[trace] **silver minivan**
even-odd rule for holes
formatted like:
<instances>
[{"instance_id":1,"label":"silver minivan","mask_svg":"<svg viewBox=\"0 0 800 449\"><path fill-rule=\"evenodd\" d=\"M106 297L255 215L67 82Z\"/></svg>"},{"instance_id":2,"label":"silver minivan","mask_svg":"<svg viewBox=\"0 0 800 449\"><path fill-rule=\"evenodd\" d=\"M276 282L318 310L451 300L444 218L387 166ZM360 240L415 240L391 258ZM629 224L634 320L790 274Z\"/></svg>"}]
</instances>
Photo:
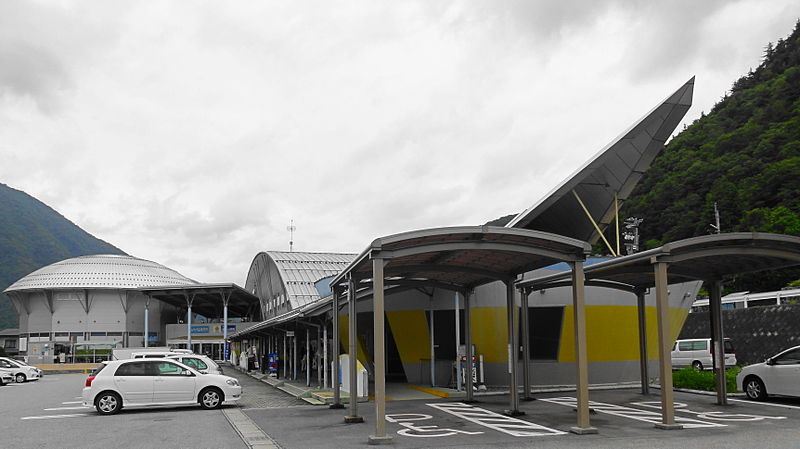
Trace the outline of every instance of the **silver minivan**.
<instances>
[{"instance_id":1,"label":"silver minivan","mask_svg":"<svg viewBox=\"0 0 800 449\"><path fill-rule=\"evenodd\" d=\"M698 370L713 369L711 338L702 338L700 339L685 339L676 341L671 352L672 368L677 369L690 366ZM736 358L734 345L730 339L724 338L725 367L735 366L737 362Z\"/></svg>"}]
</instances>

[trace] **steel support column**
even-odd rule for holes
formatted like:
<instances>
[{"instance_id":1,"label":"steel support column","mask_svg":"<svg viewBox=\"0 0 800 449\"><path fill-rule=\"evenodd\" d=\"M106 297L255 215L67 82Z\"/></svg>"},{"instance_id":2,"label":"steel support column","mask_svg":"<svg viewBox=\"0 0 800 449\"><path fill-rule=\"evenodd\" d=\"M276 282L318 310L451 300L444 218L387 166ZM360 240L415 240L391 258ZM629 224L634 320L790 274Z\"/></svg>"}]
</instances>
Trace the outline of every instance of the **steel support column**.
<instances>
[{"instance_id":1,"label":"steel support column","mask_svg":"<svg viewBox=\"0 0 800 449\"><path fill-rule=\"evenodd\" d=\"M505 280L506 292L507 320L508 332L508 362L510 398L510 408L503 412L509 416L519 416L525 414L519 408L519 401L517 375L517 356L519 349L517 327L518 319L517 321L518 310L515 299L514 279Z\"/></svg>"},{"instance_id":2,"label":"steel support column","mask_svg":"<svg viewBox=\"0 0 800 449\"><path fill-rule=\"evenodd\" d=\"M385 361L385 334L384 311L384 267L385 261L376 257L372 262L373 274L372 278L373 286L373 317L374 339L375 403L375 434L369 436L369 444L385 444L391 442L392 438L386 434L386 425L385 412L386 402L385 379L386 366Z\"/></svg>"},{"instance_id":3,"label":"steel support column","mask_svg":"<svg viewBox=\"0 0 800 449\"><path fill-rule=\"evenodd\" d=\"M523 395L521 399L524 401L530 401L534 399L531 395L530 374L530 336L529 313L529 290L520 291L521 297L521 329L520 333L522 341L523 359L522 371L523 381Z\"/></svg>"},{"instance_id":4,"label":"steel support column","mask_svg":"<svg viewBox=\"0 0 800 449\"><path fill-rule=\"evenodd\" d=\"M474 402L473 393L472 361L473 353L472 349L471 324L471 311L470 302L471 292L468 291L463 292L464 300L464 312L465 352L466 357L465 370L466 370L464 374L465 378L466 402Z\"/></svg>"},{"instance_id":5,"label":"steel support column","mask_svg":"<svg viewBox=\"0 0 800 449\"><path fill-rule=\"evenodd\" d=\"M328 388L329 382L328 384L329 379L328 370L329 364L328 347L328 343L327 324L323 322L323 330L322 353L322 358L323 388Z\"/></svg>"},{"instance_id":6,"label":"steel support column","mask_svg":"<svg viewBox=\"0 0 800 449\"><path fill-rule=\"evenodd\" d=\"M310 387L311 381L311 359L310 348L311 350L310 341L310 330L307 326L306 331L306 351L305 355L306 363L305 361L306 375L306 386Z\"/></svg>"},{"instance_id":7,"label":"steel support column","mask_svg":"<svg viewBox=\"0 0 800 449\"><path fill-rule=\"evenodd\" d=\"M221 295L223 302L223 359L227 360L226 356L227 356L229 352L228 331L228 308L231 292L226 293L221 293Z\"/></svg>"},{"instance_id":8,"label":"steel support column","mask_svg":"<svg viewBox=\"0 0 800 449\"><path fill-rule=\"evenodd\" d=\"M456 290L454 293L454 301L455 343L456 355L455 353L456 371L456 387L457 391L461 391L462 385L462 372L459 357L459 350L461 338L460 333L460 313L459 294Z\"/></svg>"},{"instance_id":9,"label":"steel support column","mask_svg":"<svg viewBox=\"0 0 800 449\"><path fill-rule=\"evenodd\" d=\"M571 262L572 276L573 311L576 366L576 391L577 425L569 430L577 434L596 434L598 430L590 425L590 413L588 395L588 365L586 327L585 294L584 280L583 261Z\"/></svg>"},{"instance_id":10,"label":"steel support column","mask_svg":"<svg viewBox=\"0 0 800 449\"><path fill-rule=\"evenodd\" d=\"M654 426L667 430L680 429L684 426L675 423L671 358L671 332L668 291L668 264L664 262L654 262L657 315L657 324L659 356L659 379L661 390L661 399L662 421Z\"/></svg>"},{"instance_id":11,"label":"steel support column","mask_svg":"<svg viewBox=\"0 0 800 449\"><path fill-rule=\"evenodd\" d=\"M147 349L149 342L149 306L151 298L148 295L145 301L144 318L144 341L143 346Z\"/></svg>"},{"instance_id":12,"label":"steel support column","mask_svg":"<svg viewBox=\"0 0 800 449\"><path fill-rule=\"evenodd\" d=\"M332 409L343 409L344 407L341 401L340 389L341 383L339 362L340 342L339 319L339 297L342 291L337 287L333 287L332 309L331 314L333 339L332 346L332 352L333 364L331 370L331 379L334 396L333 402L329 407Z\"/></svg>"},{"instance_id":13,"label":"steel support column","mask_svg":"<svg viewBox=\"0 0 800 449\"><path fill-rule=\"evenodd\" d=\"M349 277L348 282L348 341L349 367L350 371L349 376L350 389L349 394L349 415L344 418L345 423L359 423L364 422L362 417L358 415L358 410L357 405L358 401L357 368L357 323L356 290L356 281Z\"/></svg>"},{"instance_id":14,"label":"steel support column","mask_svg":"<svg viewBox=\"0 0 800 449\"><path fill-rule=\"evenodd\" d=\"M436 386L435 373L435 345L434 322L433 294L429 294L429 300L430 318L429 325L430 347L430 372L431 386Z\"/></svg>"},{"instance_id":15,"label":"steel support column","mask_svg":"<svg viewBox=\"0 0 800 449\"><path fill-rule=\"evenodd\" d=\"M640 365L641 392L645 395L649 394L649 381L648 366L647 343L646 311L645 304L645 291L640 289L635 292L637 297L637 309L638 321L639 343Z\"/></svg>"},{"instance_id":16,"label":"steel support column","mask_svg":"<svg viewBox=\"0 0 800 449\"><path fill-rule=\"evenodd\" d=\"M287 332L289 331L284 331L283 338L283 350L281 355L281 359L283 362L283 375L285 381L287 378L287 368L289 360L287 350Z\"/></svg>"},{"instance_id":17,"label":"steel support column","mask_svg":"<svg viewBox=\"0 0 800 449\"><path fill-rule=\"evenodd\" d=\"M317 340L316 350L315 352L314 359L317 366L317 382L318 388L324 388L323 379L323 375L324 367L321 352L323 349L323 345L321 331L320 327L316 327Z\"/></svg>"},{"instance_id":18,"label":"steel support column","mask_svg":"<svg viewBox=\"0 0 800 449\"><path fill-rule=\"evenodd\" d=\"M717 405L727 405L725 366L724 333L722 319L721 296L721 290L722 286L720 280L707 280L709 296L709 313L711 324L712 363L715 373Z\"/></svg>"},{"instance_id":19,"label":"steel support column","mask_svg":"<svg viewBox=\"0 0 800 449\"><path fill-rule=\"evenodd\" d=\"M292 362L292 380L298 380L298 358L297 354L298 338L298 330L296 324L295 326L291 342L292 348L292 355L293 353Z\"/></svg>"}]
</instances>

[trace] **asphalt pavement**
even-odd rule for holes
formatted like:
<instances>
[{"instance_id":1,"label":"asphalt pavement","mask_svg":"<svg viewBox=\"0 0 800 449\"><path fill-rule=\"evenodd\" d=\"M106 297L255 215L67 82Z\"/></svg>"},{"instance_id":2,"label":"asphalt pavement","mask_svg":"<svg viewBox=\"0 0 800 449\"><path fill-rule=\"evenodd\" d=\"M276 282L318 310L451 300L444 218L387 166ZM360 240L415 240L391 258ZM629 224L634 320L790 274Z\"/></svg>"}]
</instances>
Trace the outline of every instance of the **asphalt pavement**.
<instances>
[{"instance_id":1,"label":"asphalt pavement","mask_svg":"<svg viewBox=\"0 0 800 449\"><path fill-rule=\"evenodd\" d=\"M675 396L677 421L686 427L680 430L664 430L655 428L655 423L660 422L660 405L658 393L646 396L633 389L590 391L592 425L598 429L598 434L580 435L569 432L576 422L574 392L539 395L537 400L520 404L525 415L513 418L501 414L508 407L507 396L483 396L479 402L467 404L454 400L396 401L387 403L387 433L392 436L391 446L398 448L593 448L678 448L695 447L710 448L797 447L800 440L800 401L760 403L732 400L728 406L714 405L715 397L676 392ZM284 448L335 448L367 446L369 436L375 433L374 408L371 404L359 404L359 413L366 422L359 424L344 424L345 410L333 410L325 408L253 409L243 411L278 445Z\"/></svg>"},{"instance_id":2,"label":"asphalt pavement","mask_svg":"<svg viewBox=\"0 0 800 449\"><path fill-rule=\"evenodd\" d=\"M644 397L635 389L614 390L590 391L591 423L599 432L593 435L579 435L569 432L576 420L574 392L538 394L535 401L520 403L525 415L511 418L501 414L508 406L508 396L482 396L480 402L466 404L457 399L439 399L392 401L387 404L387 433L392 436L391 445L397 448L522 448L687 448L795 448L800 440L800 399L772 399L764 404L733 398L727 406L714 405L715 397L675 392L676 418L686 427L681 430L663 430L653 427L660 419L659 392ZM232 373L244 385L244 397L238 404L208 411L195 407L177 407L150 409L125 409L115 416L100 416L92 409L81 406L80 395L86 375L64 374L49 375L38 381L0 387L0 411L1 447L16 448L243 448L335 448L367 446L369 436L375 432L373 403L360 403L358 409L365 422L360 424L344 424L344 417L349 411L310 405L242 373Z\"/></svg>"}]
</instances>

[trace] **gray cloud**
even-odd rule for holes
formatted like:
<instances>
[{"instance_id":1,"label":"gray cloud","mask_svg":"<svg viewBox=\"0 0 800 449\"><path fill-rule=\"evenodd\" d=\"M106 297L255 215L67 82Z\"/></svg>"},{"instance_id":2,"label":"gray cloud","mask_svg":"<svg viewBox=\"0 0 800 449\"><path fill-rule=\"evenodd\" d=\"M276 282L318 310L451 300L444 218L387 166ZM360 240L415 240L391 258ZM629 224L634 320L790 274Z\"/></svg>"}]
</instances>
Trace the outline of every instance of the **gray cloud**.
<instances>
[{"instance_id":1,"label":"gray cloud","mask_svg":"<svg viewBox=\"0 0 800 449\"><path fill-rule=\"evenodd\" d=\"M74 86L73 81L61 61L52 53L45 48L37 47L21 41L12 41L0 40L0 94L4 91L8 94L30 97L45 113L52 113L60 107L59 97L61 92Z\"/></svg>"}]
</instances>

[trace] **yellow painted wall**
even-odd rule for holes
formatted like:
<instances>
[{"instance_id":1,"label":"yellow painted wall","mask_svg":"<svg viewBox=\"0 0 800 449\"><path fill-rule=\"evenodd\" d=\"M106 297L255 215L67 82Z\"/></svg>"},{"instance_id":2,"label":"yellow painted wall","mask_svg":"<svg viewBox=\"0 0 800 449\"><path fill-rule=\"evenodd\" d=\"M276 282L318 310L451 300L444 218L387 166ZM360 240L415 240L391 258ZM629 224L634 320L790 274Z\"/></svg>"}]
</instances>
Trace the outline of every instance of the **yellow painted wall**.
<instances>
[{"instance_id":1,"label":"yellow painted wall","mask_svg":"<svg viewBox=\"0 0 800 449\"><path fill-rule=\"evenodd\" d=\"M472 339L477 354L482 354L486 363L508 363L508 336L507 313L505 307L480 307L471 309L471 317Z\"/></svg>"},{"instance_id":2,"label":"yellow painted wall","mask_svg":"<svg viewBox=\"0 0 800 449\"><path fill-rule=\"evenodd\" d=\"M587 320L587 350L589 362L639 360L637 306L607 305L586 306ZM478 354L482 354L486 363L508 363L507 331L507 313L505 307L482 307L472 309L472 338ZM558 361L563 362L574 362L574 343L573 310L572 306L565 306L564 311ZM647 323L648 355L650 359L658 359L657 319L655 307L646 307L645 311ZM676 339L688 315L688 310L680 308L670 308L671 340ZM394 332L399 348L405 337L398 338L401 333ZM418 311L424 320L424 311Z\"/></svg>"},{"instance_id":3,"label":"yellow painted wall","mask_svg":"<svg viewBox=\"0 0 800 449\"><path fill-rule=\"evenodd\" d=\"M348 353L349 343L349 329L348 331L349 317L346 315L339 316L339 334L340 341L345 353ZM357 359L365 365L370 363L371 359L368 355L363 342L359 338L357 342Z\"/></svg>"},{"instance_id":4,"label":"yellow painted wall","mask_svg":"<svg viewBox=\"0 0 800 449\"><path fill-rule=\"evenodd\" d=\"M405 310L403 311L387 311L386 315L390 329L394 338L402 363L420 363L422 359L430 359L430 336L427 318L424 310Z\"/></svg>"},{"instance_id":5,"label":"yellow painted wall","mask_svg":"<svg viewBox=\"0 0 800 449\"><path fill-rule=\"evenodd\" d=\"M588 362L598 362L632 360L639 360L637 306L599 306L586 306L587 347ZM558 362L575 362L575 352L573 306L565 306ZM657 315L655 307L646 307L645 311L647 328L648 358L658 359ZM670 308L670 327L672 340L676 339L688 315L688 310L680 308Z\"/></svg>"}]
</instances>

